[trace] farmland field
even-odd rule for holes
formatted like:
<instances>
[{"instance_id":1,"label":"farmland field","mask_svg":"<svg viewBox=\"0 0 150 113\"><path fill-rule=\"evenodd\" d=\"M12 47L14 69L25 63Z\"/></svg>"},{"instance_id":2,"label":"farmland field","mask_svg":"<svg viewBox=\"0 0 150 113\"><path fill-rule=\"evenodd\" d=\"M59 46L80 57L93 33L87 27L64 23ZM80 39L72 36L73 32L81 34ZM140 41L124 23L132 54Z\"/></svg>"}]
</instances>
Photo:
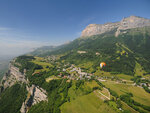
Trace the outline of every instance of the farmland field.
<instances>
[{"instance_id":1,"label":"farmland field","mask_svg":"<svg viewBox=\"0 0 150 113\"><path fill-rule=\"evenodd\" d=\"M42 66L44 68L42 69L35 70L35 72L40 72L43 71L41 72L45 71L49 71L49 67L50 68L54 66L49 63L45 62L43 62L44 59L40 57L35 57L36 59L32 61L34 63Z\"/></svg>"},{"instance_id":2,"label":"farmland field","mask_svg":"<svg viewBox=\"0 0 150 113\"><path fill-rule=\"evenodd\" d=\"M100 99L92 92L91 94L90 92L90 94L78 97L74 100L70 101L72 102L67 102L62 105L61 108L62 113L109 113L107 112L111 113L115 113L115 111L110 106L105 103Z\"/></svg>"},{"instance_id":3,"label":"farmland field","mask_svg":"<svg viewBox=\"0 0 150 113\"><path fill-rule=\"evenodd\" d=\"M45 79L47 81L45 82L50 82L52 80L59 79L59 78L55 76L51 76Z\"/></svg>"},{"instance_id":4,"label":"farmland field","mask_svg":"<svg viewBox=\"0 0 150 113\"><path fill-rule=\"evenodd\" d=\"M142 104L147 105L149 106L150 104L150 94L148 93L142 88L130 85L122 84L118 84L112 81L107 82L109 81L105 82L102 83L107 87L110 88L116 92L117 94L121 95L122 94L129 93L129 92L133 94L133 97L132 98L136 101Z\"/></svg>"}]
</instances>

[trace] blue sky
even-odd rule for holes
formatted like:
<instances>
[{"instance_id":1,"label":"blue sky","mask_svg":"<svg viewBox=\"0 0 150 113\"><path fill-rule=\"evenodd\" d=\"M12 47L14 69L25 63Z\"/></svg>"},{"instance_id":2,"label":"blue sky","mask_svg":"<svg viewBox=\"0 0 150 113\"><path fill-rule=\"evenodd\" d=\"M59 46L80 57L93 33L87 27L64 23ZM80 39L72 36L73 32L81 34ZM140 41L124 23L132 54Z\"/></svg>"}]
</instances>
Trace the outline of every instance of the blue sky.
<instances>
[{"instance_id":1,"label":"blue sky","mask_svg":"<svg viewBox=\"0 0 150 113\"><path fill-rule=\"evenodd\" d=\"M29 51L37 47L45 45L59 45L71 41L80 36L82 30L89 24L94 23L99 24L103 24L107 22L113 22L120 21L123 17L127 17L131 15L139 16L144 17L150 19L150 0L0 0L0 54L8 55L15 54L21 54Z\"/></svg>"}]
</instances>

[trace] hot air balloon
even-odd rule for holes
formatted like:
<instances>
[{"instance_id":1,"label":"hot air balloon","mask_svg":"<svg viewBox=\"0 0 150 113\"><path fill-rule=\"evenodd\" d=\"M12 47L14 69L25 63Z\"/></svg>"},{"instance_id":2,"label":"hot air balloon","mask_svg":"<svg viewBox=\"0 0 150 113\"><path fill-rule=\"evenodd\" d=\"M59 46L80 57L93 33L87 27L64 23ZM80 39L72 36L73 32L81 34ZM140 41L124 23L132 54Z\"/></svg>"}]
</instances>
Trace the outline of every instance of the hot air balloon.
<instances>
[{"instance_id":1,"label":"hot air balloon","mask_svg":"<svg viewBox=\"0 0 150 113\"><path fill-rule=\"evenodd\" d=\"M101 62L100 64L100 68L102 68L106 66L106 63L105 62Z\"/></svg>"}]
</instances>

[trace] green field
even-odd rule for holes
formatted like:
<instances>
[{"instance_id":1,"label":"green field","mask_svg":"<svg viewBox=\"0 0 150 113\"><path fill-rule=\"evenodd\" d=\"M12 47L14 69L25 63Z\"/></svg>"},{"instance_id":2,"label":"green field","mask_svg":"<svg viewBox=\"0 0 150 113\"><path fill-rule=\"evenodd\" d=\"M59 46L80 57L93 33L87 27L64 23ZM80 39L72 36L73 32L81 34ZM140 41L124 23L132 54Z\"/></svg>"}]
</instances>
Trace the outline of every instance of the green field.
<instances>
[{"instance_id":1,"label":"green field","mask_svg":"<svg viewBox=\"0 0 150 113\"><path fill-rule=\"evenodd\" d=\"M45 82L50 82L52 80L59 79L61 79L57 77L53 75L54 76L51 76L45 79L47 81Z\"/></svg>"},{"instance_id":2,"label":"green field","mask_svg":"<svg viewBox=\"0 0 150 113\"><path fill-rule=\"evenodd\" d=\"M117 112L113 110L110 106L105 103L100 99L92 92L91 94L90 92L90 94L78 97L74 100L70 101L72 102L67 102L62 105L61 108L62 113L109 113L107 112L111 113L115 113Z\"/></svg>"},{"instance_id":3,"label":"green field","mask_svg":"<svg viewBox=\"0 0 150 113\"><path fill-rule=\"evenodd\" d=\"M72 81L72 86L73 87L69 88L68 95L70 98L70 100L73 100L79 96L85 95L87 92L91 92L94 87L97 87L102 88L94 81L86 82L82 85L80 85L80 86L77 90L76 87L76 81Z\"/></svg>"},{"instance_id":4,"label":"green field","mask_svg":"<svg viewBox=\"0 0 150 113\"><path fill-rule=\"evenodd\" d=\"M131 107L129 106L125 103L121 101L122 107L124 110L127 110L132 113L139 113Z\"/></svg>"},{"instance_id":5,"label":"green field","mask_svg":"<svg viewBox=\"0 0 150 113\"><path fill-rule=\"evenodd\" d=\"M138 63L136 62L135 68L134 72L135 70L135 76L143 76L144 73L146 73L142 68L142 66Z\"/></svg>"},{"instance_id":6,"label":"green field","mask_svg":"<svg viewBox=\"0 0 150 113\"><path fill-rule=\"evenodd\" d=\"M108 92L97 84L97 82L93 81L86 82L79 87L79 89L76 89L76 82L78 81L74 81L72 82L72 86L70 89L69 87L68 96L70 99L71 100L63 104L60 108L62 112L63 113L106 113L111 112L109 113L113 113L117 112L112 108L114 107L109 107L111 106L106 103L104 103L105 98L99 93L97 92L101 90L99 90L93 91L92 90L94 87L100 87L98 88L102 89L101 92L102 93L107 96L108 96ZM88 93L88 91L92 91L91 93L86 94L87 91Z\"/></svg>"},{"instance_id":7,"label":"green field","mask_svg":"<svg viewBox=\"0 0 150 113\"><path fill-rule=\"evenodd\" d=\"M106 72L102 70L98 69L95 73L95 75L100 76L112 77L112 76L116 77L127 80L131 80L132 77L133 79L133 76L122 74L111 74L110 72Z\"/></svg>"},{"instance_id":8,"label":"green field","mask_svg":"<svg viewBox=\"0 0 150 113\"><path fill-rule=\"evenodd\" d=\"M115 76L119 77L119 78L127 80L131 80L132 77L133 79L133 76L122 74L116 74Z\"/></svg>"},{"instance_id":9,"label":"green field","mask_svg":"<svg viewBox=\"0 0 150 113\"><path fill-rule=\"evenodd\" d=\"M41 57L35 57L35 60L31 61L34 63L42 66L44 68L42 69L35 70L35 72L39 72L48 71L50 70L48 69L54 66L49 63L42 61L45 59ZM47 68L48 66L49 68Z\"/></svg>"},{"instance_id":10,"label":"green field","mask_svg":"<svg viewBox=\"0 0 150 113\"><path fill-rule=\"evenodd\" d=\"M131 92L133 95L133 97L132 98L136 101L140 103L145 105L150 106L150 94L148 93L142 88L131 85L126 84L122 84L118 83L118 84L112 81L108 81L106 82L102 82L106 87L110 88L116 92L116 93L120 95L123 94Z\"/></svg>"}]
</instances>

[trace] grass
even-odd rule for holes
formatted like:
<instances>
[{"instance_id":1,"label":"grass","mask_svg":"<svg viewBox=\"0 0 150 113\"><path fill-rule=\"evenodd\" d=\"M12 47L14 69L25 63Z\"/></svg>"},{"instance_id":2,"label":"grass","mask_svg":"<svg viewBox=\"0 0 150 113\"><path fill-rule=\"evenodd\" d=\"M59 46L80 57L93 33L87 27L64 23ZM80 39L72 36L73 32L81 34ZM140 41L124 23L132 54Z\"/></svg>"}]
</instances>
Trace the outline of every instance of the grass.
<instances>
[{"instance_id":1,"label":"grass","mask_svg":"<svg viewBox=\"0 0 150 113\"><path fill-rule=\"evenodd\" d=\"M109 99L109 95L108 92L107 93L106 92L104 93L103 90L101 91L100 90L94 90L94 92L98 97L104 101L104 100L111 100ZM106 94L105 93L106 93Z\"/></svg>"},{"instance_id":2,"label":"grass","mask_svg":"<svg viewBox=\"0 0 150 113\"><path fill-rule=\"evenodd\" d=\"M98 93L94 92L87 94L84 93L84 91L88 89L92 89L94 87L101 87L94 81L85 82L83 85L81 85L79 89L76 89L76 81L72 81L72 86L73 87L69 88L68 95L70 98L70 102L67 102L63 104L60 108L62 113L108 113L106 112L114 113L116 112L113 107L112 107L106 103L104 103L104 101L99 97L101 97L103 96ZM108 95L108 92L105 90L100 91L104 94ZM80 90L83 89L85 90Z\"/></svg>"},{"instance_id":3,"label":"grass","mask_svg":"<svg viewBox=\"0 0 150 113\"><path fill-rule=\"evenodd\" d=\"M42 66L43 68L44 69L39 69L34 71L37 72L49 71L49 69L50 68L52 68L54 66L49 63L42 61L45 59L41 57L35 57L35 60L31 61L34 63ZM48 68L46 67L50 67Z\"/></svg>"},{"instance_id":4,"label":"grass","mask_svg":"<svg viewBox=\"0 0 150 113\"><path fill-rule=\"evenodd\" d=\"M95 87L97 87L101 88L94 80L92 81L86 82L77 89L76 88L76 81L72 81L72 86L73 87L69 88L68 95L70 98L70 100L74 100L79 96L83 96L86 92L91 91L93 91L91 90Z\"/></svg>"},{"instance_id":5,"label":"grass","mask_svg":"<svg viewBox=\"0 0 150 113\"><path fill-rule=\"evenodd\" d=\"M110 72L106 72L102 70L98 69L95 73L95 75L100 76L112 77L113 76L119 77L119 78L127 80L131 80L132 77L133 79L133 76L122 74L111 74Z\"/></svg>"},{"instance_id":6,"label":"grass","mask_svg":"<svg viewBox=\"0 0 150 113\"><path fill-rule=\"evenodd\" d=\"M122 74L116 74L115 76L119 77L119 78L127 80L131 80L132 77L133 79L133 76Z\"/></svg>"},{"instance_id":7,"label":"grass","mask_svg":"<svg viewBox=\"0 0 150 113\"><path fill-rule=\"evenodd\" d=\"M142 66L138 63L136 61L135 70L134 68L135 76L139 75L137 76L143 76L144 73L146 73L142 68Z\"/></svg>"},{"instance_id":8,"label":"grass","mask_svg":"<svg viewBox=\"0 0 150 113\"><path fill-rule=\"evenodd\" d=\"M106 72L102 70L101 71L99 67L97 71L96 69L96 72L93 74L99 76L104 76L111 77L113 75L108 72Z\"/></svg>"},{"instance_id":9,"label":"grass","mask_svg":"<svg viewBox=\"0 0 150 113\"><path fill-rule=\"evenodd\" d=\"M45 82L50 82L52 80L59 79L61 79L57 77L53 75L54 76L51 76L45 79L47 81Z\"/></svg>"},{"instance_id":10,"label":"grass","mask_svg":"<svg viewBox=\"0 0 150 113\"><path fill-rule=\"evenodd\" d=\"M108 97L110 96L109 93L109 91L105 88L103 88L101 92L103 94Z\"/></svg>"},{"instance_id":11,"label":"grass","mask_svg":"<svg viewBox=\"0 0 150 113\"><path fill-rule=\"evenodd\" d=\"M110 106L105 103L100 99L92 92L91 94L90 92L90 94L78 97L76 99L71 101L72 102L67 102L63 104L60 108L62 113L106 113L111 112L109 113L113 113L117 112L113 110Z\"/></svg>"},{"instance_id":12,"label":"grass","mask_svg":"<svg viewBox=\"0 0 150 113\"><path fill-rule=\"evenodd\" d=\"M122 107L123 109L129 111L129 113L139 113L131 107L127 105L127 104L122 101L121 100Z\"/></svg>"},{"instance_id":13,"label":"grass","mask_svg":"<svg viewBox=\"0 0 150 113\"><path fill-rule=\"evenodd\" d=\"M132 98L136 101L140 103L145 105L150 106L150 94L148 93L142 88L130 85L122 84L118 84L112 81L106 81L108 82L103 82L104 85L109 88L113 90L118 94L120 94L118 95L124 94L128 92L129 93L130 91L133 95L133 97Z\"/></svg>"},{"instance_id":14,"label":"grass","mask_svg":"<svg viewBox=\"0 0 150 113\"><path fill-rule=\"evenodd\" d=\"M86 83L84 84L86 87L95 88L93 87L98 87L100 86L96 83L97 82L93 80L93 81L84 82Z\"/></svg>"},{"instance_id":15,"label":"grass","mask_svg":"<svg viewBox=\"0 0 150 113\"><path fill-rule=\"evenodd\" d=\"M109 101L108 103L109 105L110 106L118 113L121 111L117 108L117 104L113 101Z\"/></svg>"},{"instance_id":16,"label":"grass","mask_svg":"<svg viewBox=\"0 0 150 113\"><path fill-rule=\"evenodd\" d=\"M77 81L72 81L72 86L73 87L69 88L68 95L70 98L70 100L74 100L77 96L76 91L75 93L76 88L75 83Z\"/></svg>"}]
</instances>

